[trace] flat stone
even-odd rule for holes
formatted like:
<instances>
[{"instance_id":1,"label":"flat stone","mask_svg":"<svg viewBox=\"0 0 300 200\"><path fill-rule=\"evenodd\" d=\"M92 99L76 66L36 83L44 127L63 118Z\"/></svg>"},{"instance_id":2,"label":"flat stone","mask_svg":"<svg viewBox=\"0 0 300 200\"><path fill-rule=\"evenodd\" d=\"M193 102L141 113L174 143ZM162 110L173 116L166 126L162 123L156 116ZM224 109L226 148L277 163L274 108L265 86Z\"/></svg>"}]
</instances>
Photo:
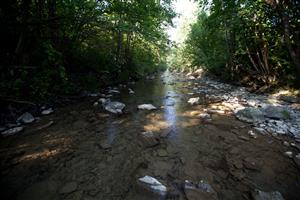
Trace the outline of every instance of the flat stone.
<instances>
[{"instance_id":1,"label":"flat stone","mask_svg":"<svg viewBox=\"0 0 300 200\"><path fill-rule=\"evenodd\" d=\"M49 108L44 110L40 113L43 115L48 115L54 112L53 108Z\"/></svg>"},{"instance_id":2,"label":"flat stone","mask_svg":"<svg viewBox=\"0 0 300 200\"><path fill-rule=\"evenodd\" d=\"M237 111L235 115L240 121L249 122L247 123L261 122L265 120L264 115L264 114L260 109L254 108L248 107L250 108L247 108Z\"/></svg>"},{"instance_id":3,"label":"flat stone","mask_svg":"<svg viewBox=\"0 0 300 200\"><path fill-rule=\"evenodd\" d=\"M276 106L268 105L266 106L262 109L264 113L265 116L272 119L286 119L290 118L290 114L288 110L285 108L280 106Z\"/></svg>"},{"instance_id":4,"label":"flat stone","mask_svg":"<svg viewBox=\"0 0 300 200\"><path fill-rule=\"evenodd\" d=\"M60 194L66 194L74 192L77 188L77 183L75 182L68 182L70 183L66 183L59 191Z\"/></svg>"},{"instance_id":5,"label":"flat stone","mask_svg":"<svg viewBox=\"0 0 300 200\"><path fill-rule=\"evenodd\" d=\"M22 127L13 127L15 128L11 128L5 131L1 132L1 135L5 137L8 136L14 135L24 130L24 128Z\"/></svg>"},{"instance_id":6,"label":"flat stone","mask_svg":"<svg viewBox=\"0 0 300 200\"><path fill-rule=\"evenodd\" d=\"M157 108L151 104L140 104L142 105L138 105L138 109L143 110L156 110Z\"/></svg>"}]
</instances>

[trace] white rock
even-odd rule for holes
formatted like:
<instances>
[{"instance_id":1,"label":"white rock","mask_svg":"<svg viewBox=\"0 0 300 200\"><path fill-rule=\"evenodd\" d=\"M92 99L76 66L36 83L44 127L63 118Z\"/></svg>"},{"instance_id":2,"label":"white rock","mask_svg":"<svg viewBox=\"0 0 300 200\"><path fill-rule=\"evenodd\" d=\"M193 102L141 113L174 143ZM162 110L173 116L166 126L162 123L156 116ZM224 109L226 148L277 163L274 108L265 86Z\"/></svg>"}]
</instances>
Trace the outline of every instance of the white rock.
<instances>
[{"instance_id":1,"label":"white rock","mask_svg":"<svg viewBox=\"0 0 300 200\"><path fill-rule=\"evenodd\" d=\"M103 104L104 109L112 113L116 114L120 114L124 113L121 111L125 108L125 104L124 104L120 102L116 102L118 101L110 102L109 100L107 101Z\"/></svg>"},{"instance_id":2,"label":"white rock","mask_svg":"<svg viewBox=\"0 0 300 200\"><path fill-rule=\"evenodd\" d=\"M256 139L257 137L256 133L254 133L251 129L249 132L248 130L248 134L253 138Z\"/></svg>"},{"instance_id":3,"label":"white rock","mask_svg":"<svg viewBox=\"0 0 300 200\"><path fill-rule=\"evenodd\" d=\"M289 151L288 151L284 153L284 155L290 158L294 157L293 156L293 152Z\"/></svg>"},{"instance_id":4,"label":"white rock","mask_svg":"<svg viewBox=\"0 0 300 200\"><path fill-rule=\"evenodd\" d=\"M41 114L44 115L48 115L54 112L55 111L51 108L49 108L47 109L42 111Z\"/></svg>"},{"instance_id":5,"label":"white rock","mask_svg":"<svg viewBox=\"0 0 300 200\"><path fill-rule=\"evenodd\" d=\"M194 105L198 104L200 99L199 97L193 97L195 98L190 98L188 101L189 104Z\"/></svg>"},{"instance_id":6,"label":"white rock","mask_svg":"<svg viewBox=\"0 0 300 200\"><path fill-rule=\"evenodd\" d=\"M107 92L109 93L114 93L119 94L120 92L119 91L115 89L112 89Z\"/></svg>"},{"instance_id":7,"label":"white rock","mask_svg":"<svg viewBox=\"0 0 300 200\"><path fill-rule=\"evenodd\" d=\"M127 89L129 90L129 94L134 94L135 93L131 88Z\"/></svg>"},{"instance_id":8,"label":"white rock","mask_svg":"<svg viewBox=\"0 0 300 200\"><path fill-rule=\"evenodd\" d=\"M17 119L17 122L26 123L24 124L31 123L36 119L32 116L32 114L31 113L27 112L23 114Z\"/></svg>"},{"instance_id":9,"label":"white rock","mask_svg":"<svg viewBox=\"0 0 300 200\"><path fill-rule=\"evenodd\" d=\"M156 110L157 108L151 104L140 104L142 105L138 105L138 109L145 110Z\"/></svg>"},{"instance_id":10,"label":"white rock","mask_svg":"<svg viewBox=\"0 0 300 200\"><path fill-rule=\"evenodd\" d=\"M13 127L15 128L11 128L7 130L2 132L1 135L5 137L8 136L15 135L15 134L20 132L23 131L24 128L22 127Z\"/></svg>"},{"instance_id":11,"label":"white rock","mask_svg":"<svg viewBox=\"0 0 300 200\"><path fill-rule=\"evenodd\" d=\"M148 191L152 193L163 197L167 195L167 187L165 186L156 179L150 176L146 175L146 176L139 178L138 181L139 186Z\"/></svg>"},{"instance_id":12,"label":"white rock","mask_svg":"<svg viewBox=\"0 0 300 200\"><path fill-rule=\"evenodd\" d=\"M99 103L98 102L94 102L93 106L95 107L99 105Z\"/></svg>"},{"instance_id":13,"label":"white rock","mask_svg":"<svg viewBox=\"0 0 300 200\"><path fill-rule=\"evenodd\" d=\"M99 102L103 104L108 100L104 98L99 98L98 101Z\"/></svg>"}]
</instances>

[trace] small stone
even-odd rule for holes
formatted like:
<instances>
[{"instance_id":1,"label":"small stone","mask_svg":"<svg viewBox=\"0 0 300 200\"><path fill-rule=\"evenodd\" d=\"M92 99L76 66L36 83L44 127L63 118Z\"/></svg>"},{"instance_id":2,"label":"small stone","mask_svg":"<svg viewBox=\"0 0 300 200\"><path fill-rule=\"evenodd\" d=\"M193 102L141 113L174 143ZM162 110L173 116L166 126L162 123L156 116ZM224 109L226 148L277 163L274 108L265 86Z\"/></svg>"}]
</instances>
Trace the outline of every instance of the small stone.
<instances>
[{"instance_id":1,"label":"small stone","mask_svg":"<svg viewBox=\"0 0 300 200\"><path fill-rule=\"evenodd\" d=\"M157 108L151 104L140 104L142 105L138 105L138 109L143 110L156 110Z\"/></svg>"},{"instance_id":2,"label":"small stone","mask_svg":"<svg viewBox=\"0 0 300 200\"><path fill-rule=\"evenodd\" d=\"M98 102L94 102L93 106L96 107L100 104Z\"/></svg>"},{"instance_id":3,"label":"small stone","mask_svg":"<svg viewBox=\"0 0 300 200\"><path fill-rule=\"evenodd\" d=\"M31 113L27 112L23 114L17 119L17 122L20 122L25 124L30 123L32 123L35 119L32 115Z\"/></svg>"},{"instance_id":4,"label":"small stone","mask_svg":"<svg viewBox=\"0 0 300 200\"><path fill-rule=\"evenodd\" d=\"M289 147L291 145L286 141L284 141L283 144L284 146Z\"/></svg>"},{"instance_id":5,"label":"small stone","mask_svg":"<svg viewBox=\"0 0 300 200\"><path fill-rule=\"evenodd\" d=\"M290 158L294 157L293 156L293 152L289 151L288 151L284 153L284 155Z\"/></svg>"},{"instance_id":6,"label":"small stone","mask_svg":"<svg viewBox=\"0 0 300 200\"><path fill-rule=\"evenodd\" d=\"M66 183L60 190L59 193L62 194L66 194L74 192L77 188L77 183L75 182L68 182L70 183Z\"/></svg>"},{"instance_id":7,"label":"small stone","mask_svg":"<svg viewBox=\"0 0 300 200\"><path fill-rule=\"evenodd\" d=\"M43 115L48 115L54 112L55 111L51 108L44 110L40 113Z\"/></svg>"},{"instance_id":8,"label":"small stone","mask_svg":"<svg viewBox=\"0 0 300 200\"><path fill-rule=\"evenodd\" d=\"M300 168L300 153L298 154L294 157L295 164L296 163Z\"/></svg>"},{"instance_id":9,"label":"small stone","mask_svg":"<svg viewBox=\"0 0 300 200\"><path fill-rule=\"evenodd\" d=\"M125 104L124 104L120 102L116 101L110 102L112 101L108 100L103 104L104 109L112 113L117 114L122 114L123 112L124 107L125 109Z\"/></svg>"},{"instance_id":10,"label":"small stone","mask_svg":"<svg viewBox=\"0 0 300 200\"><path fill-rule=\"evenodd\" d=\"M194 105L199 104L199 102L200 98L198 97L193 97L195 98L190 98L188 101L189 104Z\"/></svg>"},{"instance_id":11,"label":"small stone","mask_svg":"<svg viewBox=\"0 0 300 200\"><path fill-rule=\"evenodd\" d=\"M150 176L147 175L138 179L138 183L139 189L143 190L140 192L144 192L145 191L151 193L149 194L157 195L161 197L165 197L167 194L167 187L165 186L160 182L156 179Z\"/></svg>"},{"instance_id":12,"label":"small stone","mask_svg":"<svg viewBox=\"0 0 300 200\"><path fill-rule=\"evenodd\" d=\"M143 132L141 133L141 137L143 145L147 147L151 147L155 146L159 144L159 138L155 136L153 132L151 131L146 131L148 132Z\"/></svg>"},{"instance_id":13,"label":"small stone","mask_svg":"<svg viewBox=\"0 0 300 200\"><path fill-rule=\"evenodd\" d=\"M257 135L251 130L249 132L248 130L248 134L251 135L249 136L255 139L257 138Z\"/></svg>"}]
</instances>

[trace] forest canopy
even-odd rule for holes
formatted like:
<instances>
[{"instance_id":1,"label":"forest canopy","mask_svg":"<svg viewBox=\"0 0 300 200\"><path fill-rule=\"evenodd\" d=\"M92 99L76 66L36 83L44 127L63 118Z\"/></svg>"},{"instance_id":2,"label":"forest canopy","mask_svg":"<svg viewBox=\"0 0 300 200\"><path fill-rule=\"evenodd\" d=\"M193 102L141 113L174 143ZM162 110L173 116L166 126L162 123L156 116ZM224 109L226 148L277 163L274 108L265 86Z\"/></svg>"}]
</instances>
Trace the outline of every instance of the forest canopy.
<instances>
[{"instance_id":1,"label":"forest canopy","mask_svg":"<svg viewBox=\"0 0 300 200\"><path fill-rule=\"evenodd\" d=\"M226 79L238 81L244 84L248 84L255 89L260 86L287 85L299 86L300 68L300 3L298 0L227 0L214 0L208 1L206 0L198 1L200 8L196 22L192 25L191 30L184 44L178 48L173 50L172 61L171 65L175 68L194 68L203 67L208 71L218 76Z\"/></svg>"},{"instance_id":2,"label":"forest canopy","mask_svg":"<svg viewBox=\"0 0 300 200\"><path fill-rule=\"evenodd\" d=\"M126 80L130 77L134 78L165 68L165 56L168 49L168 38L164 30L172 24L172 19L175 15L171 5L173 0L51 0L47 1L41 0L10 0L0 2L0 19L1 31L0 68L1 72L0 89L1 95L11 97L29 97L44 98L56 94L71 93L81 89L92 89L102 84L109 84L116 80L120 81Z\"/></svg>"}]
</instances>

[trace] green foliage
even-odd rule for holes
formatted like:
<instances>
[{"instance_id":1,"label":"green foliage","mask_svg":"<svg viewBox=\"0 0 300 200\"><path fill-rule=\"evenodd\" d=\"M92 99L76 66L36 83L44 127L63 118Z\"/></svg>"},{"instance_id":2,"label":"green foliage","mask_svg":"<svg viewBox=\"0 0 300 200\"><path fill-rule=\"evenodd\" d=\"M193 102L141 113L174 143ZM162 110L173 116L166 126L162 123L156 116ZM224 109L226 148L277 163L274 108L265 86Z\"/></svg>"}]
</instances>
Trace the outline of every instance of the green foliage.
<instances>
[{"instance_id":1,"label":"green foliage","mask_svg":"<svg viewBox=\"0 0 300 200\"><path fill-rule=\"evenodd\" d=\"M12 96L46 98L53 95L67 93L75 90L99 88L99 84L107 84L113 81L125 81L132 77L138 77L159 70L164 65L168 40L163 28L171 24L171 20L175 15L171 7L172 0L145 0L141 1L107 0L102 1L90 0L69 0L65 1L53 0L46 1L40 0L27 0L21 1L13 0L0 3L0 20L2 27L0 41L3 47L0 52L0 67L5 72L1 75L0 88L4 95Z\"/></svg>"},{"instance_id":2,"label":"green foliage","mask_svg":"<svg viewBox=\"0 0 300 200\"><path fill-rule=\"evenodd\" d=\"M257 84L271 85L274 84L286 84L300 75L300 62L299 58L300 44L300 37L299 33L296 29L300 19L300 4L296 1L263 1L259 0L253 1L242 0L236 1L232 0L226 1L215 0L209 1L204 0L198 2L202 8L198 15L198 20L192 25L190 33L184 45L179 48L176 52L186 52L184 55L187 64L185 66L192 68L199 67L203 67L208 71L225 78L229 78L242 81L244 77L248 77Z\"/></svg>"}]
</instances>

